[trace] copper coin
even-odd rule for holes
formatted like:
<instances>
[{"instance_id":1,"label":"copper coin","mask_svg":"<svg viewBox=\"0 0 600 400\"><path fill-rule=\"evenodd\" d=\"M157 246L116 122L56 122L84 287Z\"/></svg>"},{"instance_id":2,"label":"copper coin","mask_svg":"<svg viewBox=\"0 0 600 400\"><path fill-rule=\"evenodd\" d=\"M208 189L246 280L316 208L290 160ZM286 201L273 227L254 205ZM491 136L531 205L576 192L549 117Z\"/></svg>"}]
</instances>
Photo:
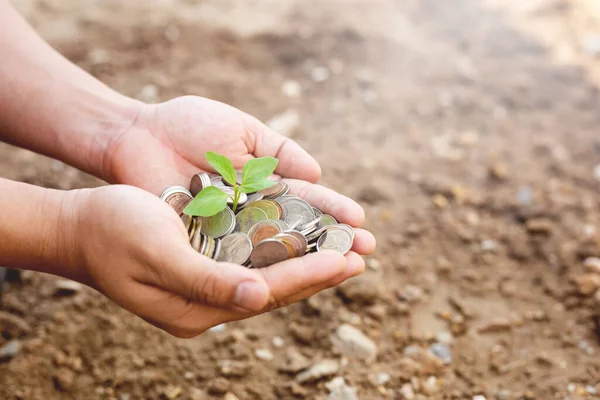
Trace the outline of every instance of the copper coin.
<instances>
[{"instance_id":1,"label":"copper coin","mask_svg":"<svg viewBox=\"0 0 600 400\"><path fill-rule=\"evenodd\" d=\"M268 188L259 191L259 193L263 195L265 198L270 199L277 197L278 197L285 191L287 186L285 183L281 182L276 182L274 185Z\"/></svg>"},{"instance_id":2,"label":"copper coin","mask_svg":"<svg viewBox=\"0 0 600 400\"><path fill-rule=\"evenodd\" d=\"M300 243L300 246L298 247L299 251L296 256L300 256L304 254L305 254L308 247L308 242L305 236L301 233L297 231L291 230L289 231L285 231L286 234L294 236Z\"/></svg>"},{"instance_id":3,"label":"copper coin","mask_svg":"<svg viewBox=\"0 0 600 400\"><path fill-rule=\"evenodd\" d=\"M303 245L303 242L294 235L289 233L282 233L275 236L274 239L280 240L289 245L291 249L290 256L292 257L296 257L300 256L304 254L306 250L306 245Z\"/></svg>"},{"instance_id":4,"label":"copper coin","mask_svg":"<svg viewBox=\"0 0 600 400\"><path fill-rule=\"evenodd\" d=\"M265 220L257 223L249 230L248 235L253 245L255 246L263 240L274 236L282 232L276 220Z\"/></svg>"},{"instance_id":5,"label":"copper coin","mask_svg":"<svg viewBox=\"0 0 600 400\"><path fill-rule=\"evenodd\" d=\"M183 211L187 205L193 198L190 193L186 190L175 190L165 196L163 200L166 203L170 206L177 212L179 216L183 215Z\"/></svg>"},{"instance_id":6,"label":"copper coin","mask_svg":"<svg viewBox=\"0 0 600 400\"><path fill-rule=\"evenodd\" d=\"M248 236L240 232L236 232L224 237L221 241L221 251L217 258L218 261L227 262L243 265L248 261L252 251L252 244Z\"/></svg>"},{"instance_id":7,"label":"copper coin","mask_svg":"<svg viewBox=\"0 0 600 400\"><path fill-rule=\"evenodd\" d=\"M190 192L194 197L205 188L211 185L210 175L204 172L194 174L190 182Z\"/></svg>"},{"instance_id":8,"label":"copper coin","mask_svg":"<svg viewBox=\"0 0 600 400\"><path fill-rule=\"evenodd\" d=\"M274 239L266 239L257 245L252 252L249 260L254 268L261 268L269 266L276 263L284 261L290 258L288 248L284 242Z\"/></svg>"}]
</instances>

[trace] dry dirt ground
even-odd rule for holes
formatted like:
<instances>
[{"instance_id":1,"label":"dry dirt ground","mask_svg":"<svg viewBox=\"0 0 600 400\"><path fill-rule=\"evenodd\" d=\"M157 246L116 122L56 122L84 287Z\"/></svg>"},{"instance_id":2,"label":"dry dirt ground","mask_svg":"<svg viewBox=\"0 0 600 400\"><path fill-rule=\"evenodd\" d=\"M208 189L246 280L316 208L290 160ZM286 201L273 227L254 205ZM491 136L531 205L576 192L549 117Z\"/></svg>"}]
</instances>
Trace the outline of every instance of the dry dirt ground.
<instances>
[{"instance_id":1,"label":"dry dirt ground","mask_svg":"<svg viewBox=\"0 0 600 400\"><path fill-rule=\"evenodd\" d=\"M527 2L480 0L264 0L60 1L21 0L16 4L43 35L67 57L119 91L153 102L184 94L196 94L228 102L265 120L284 112L299 114L300 127L288 131L322 163L325 183L362 202L368 213L367 227L378 237L379 247L363 277L301 303L188 340L175 339L133 317L87 287L70 293L57 292L57 278L31 273L12 276L0 308L0 345L22 343L21 351L0 361L0 399L328 399L576 399L597 397L600 390L600 261L589 258L600 255L600 168L593 170L600 159L599 37L598 6L589 0ZM37 184L68 189L101 183L58 162L3 145L0 149L0 175ZM320 364L327 367L311 381L300 382L304 368Z\"/></svg>"}]
</instances>

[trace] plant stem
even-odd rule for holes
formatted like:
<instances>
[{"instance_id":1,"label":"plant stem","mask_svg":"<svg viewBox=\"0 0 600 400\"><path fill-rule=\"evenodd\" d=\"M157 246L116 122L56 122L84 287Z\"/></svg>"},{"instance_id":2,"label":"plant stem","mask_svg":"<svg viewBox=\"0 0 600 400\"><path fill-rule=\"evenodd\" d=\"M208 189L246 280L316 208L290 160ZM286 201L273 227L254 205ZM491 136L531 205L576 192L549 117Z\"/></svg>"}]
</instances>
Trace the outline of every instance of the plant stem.
<instances>
[{"instance_id":1,"label":"plant stem","mask_svg":"<svg viewBox=\"0 0 600 400\"><path fill-rule=\"evenodd\" d=\"M237 184L235 186L234 184L234 189L233 208L233 212L235 213L237 209L238 201L239 203L240 193L239 188Z\"/></svg>"}]
</instances>

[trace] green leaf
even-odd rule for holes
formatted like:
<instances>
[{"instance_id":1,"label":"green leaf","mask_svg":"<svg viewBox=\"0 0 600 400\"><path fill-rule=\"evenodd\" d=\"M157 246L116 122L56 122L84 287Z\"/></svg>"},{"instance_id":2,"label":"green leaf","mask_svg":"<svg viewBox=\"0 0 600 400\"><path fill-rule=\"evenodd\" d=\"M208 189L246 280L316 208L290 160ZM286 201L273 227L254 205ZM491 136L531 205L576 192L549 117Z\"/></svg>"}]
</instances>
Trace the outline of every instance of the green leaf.
<instances>
[{"instance_id":1,"label":"green leaf","mask_svg":"<svg viewBox=\"0 0 600 400\"><path fill-rule=\"evenodd\" d=\"M250 160L244 165L242 172L242 186L261 182L270 176L274 171L278 163L278 159L271 157L263 157Z\"/></svg>"},{"instance_id":2,"label":"green leaf","mask_svg":"<svg viewBox=\"0 0 600 400\"><path fill-rule=\"evenodd\" d=\"M240 190L244 193L252 193L274 186L277 182L265 179L264 180L252 183L247 184L243 184L240 188Z\"/></svg>"},{"instance_id":3,"label":"green leaf","mask_svg":"<svg viewBox=\"0 0 600 400\"><path fill-rule=\"evenodd\" d=\"M215 215L223 210L227 207L227 199L230 197L218 187L210 186L203 189L185 208L183 212L188 215L192 216L209 217Z\"/></svg>"},{"instance_id":4,"label":"green leaf","mask_svg":"<svg viewBox=\"0 0 600 400\"><path fill-rule=\"evenodd\" d=\"M226 181L232 185L236 185L237 176L236 172L231 161L226 157L213 152L206 152L206 158L208 162L223 178Z\"/></svg>"}]
</instances>

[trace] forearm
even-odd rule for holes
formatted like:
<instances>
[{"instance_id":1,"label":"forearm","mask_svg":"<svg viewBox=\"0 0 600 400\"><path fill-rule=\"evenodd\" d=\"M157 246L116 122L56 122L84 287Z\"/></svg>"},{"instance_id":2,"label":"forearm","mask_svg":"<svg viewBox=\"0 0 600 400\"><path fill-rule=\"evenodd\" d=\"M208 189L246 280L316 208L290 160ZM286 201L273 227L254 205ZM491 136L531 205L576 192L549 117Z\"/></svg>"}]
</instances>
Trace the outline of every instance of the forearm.
<instances>
[{"instance_id":1,"label":"forearm","mask_svg":"<svg viewBox=\"0 0 600 400\"><path fill-rule=\"evenodd\" d=\"M81 268L80 256L78 252L76 229L77 225L76 208L77 200L86 195L84 191L59 191L16 182L0 178L0 248L0 265L4 266L34 270L63 276L85 282L87 279Z\"/></svg>"},{"instance_id":2,"label":"forearm","mask_svg":"<svg viewBox=\"0 0 600 400\"><path fill-rule=\"evenodd\" d=\"M0 0L0 140L10 143L59 159L80 169L105 179L109 179L104 155L115 135L125 131L134 120L141 104L112 90L70 62L46 44L6 0Z\"/></svg>"}]
</instances>

